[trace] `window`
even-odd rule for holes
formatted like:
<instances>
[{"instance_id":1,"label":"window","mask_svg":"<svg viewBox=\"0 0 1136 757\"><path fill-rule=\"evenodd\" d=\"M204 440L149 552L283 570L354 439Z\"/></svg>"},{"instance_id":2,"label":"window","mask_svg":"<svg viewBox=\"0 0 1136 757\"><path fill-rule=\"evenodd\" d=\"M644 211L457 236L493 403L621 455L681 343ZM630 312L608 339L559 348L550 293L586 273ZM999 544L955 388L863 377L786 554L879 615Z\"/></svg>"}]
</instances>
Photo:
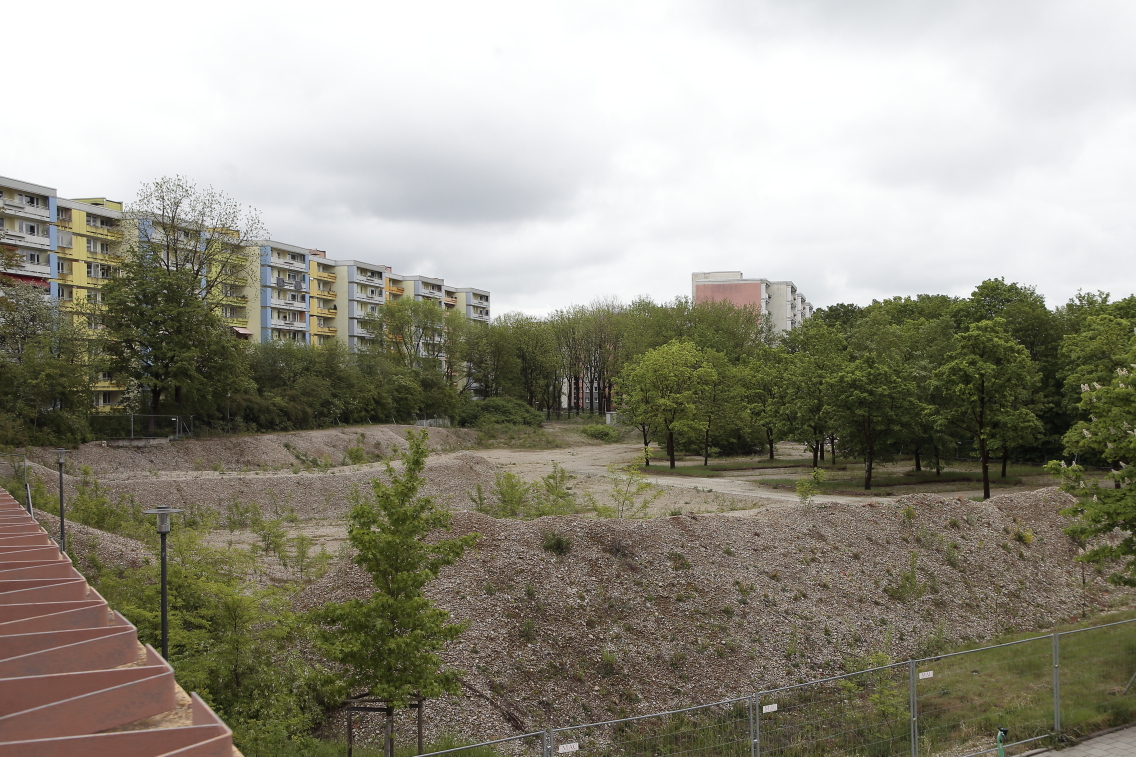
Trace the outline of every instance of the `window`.
<instances>
[{"instance_id":1,"label":"window","mask_svg":"<svg viewBox=\"0 0 1136 757\"><path fill-rule=\"evenodd\" d=\"M102 241L92 238L87 238L86 243L87 252L98 254L109 254L111 250L111 246L109 242Z\"/></svg>"},{"instance_id":2,"label":"window","mask_svg":"<svg viewBox=\"0 0 1136 757\"><path fill-rule=\"evenodd\" d=\"M103 371L99 373L99 381L110 381L112 377L111 372Z\"/></svg>"},{"instance_id":3,"label":"window","mask_svg":"<svg viewBox=\"0 0 1136 757\"><path fill-rule=\"evenodd\" d=\"M58 263L58 273L62 275L70 275L73 269L71 261L65 260L60 259Z\"/></svg>"},{"instance_id":4,"label":"window","mask_svg":"<svg viewBox=\"0 0 1136 757\"><path fill-rule=\"evenodd\" d=\"M27 263L30 265L41 265L41 255L35 252L27 253Z\"/></svg>"},{"instance_id":5,"label":"window","mask_svg":"<svg viewBox=\"0 0 1136 757\"><path fill-rule=\"evenodd\" d=\"M43 198L33 195L17 194L17 200L24 205L30 207L44 207L46 203L43 200Z\"/></svg>"},{"instance_id":6,"label":"window","mask_svg":"<svg viewBox=\"0 0 1136 757\"><path fill-rule=\"evenodd\" d=\"M66 301L73 301L73 289L70 287L60 287L58 291L59 291L59 299Z\"/></svg>"},{"instance_id":7,"label":"window","mask_svg":"<svg viewBox=\"0 0 1136 757\"><path fill-rule=\"evenodd\" d=\"M58 234L58 246L61 248L73 248L73 232L61 231Z\"/></svg>"},{"instance_id":8,"label":"window","mask_svg":"<svg viewBox=\"0 0 1136 757\"><path fill-rule=\"evenodd\" d=\"M375 297L376 295L376 289L372 288L370 288L367 294L371 297Z\"/></svg>"},{"instance_id":9,"label":"window","mask_svg":"<svg viewBox=\"0 0 1136 757\"><path fill-rule=\"evenodd\" d=\"M70 223L72 220L72 210L69 208L57 208L57 219L59 222Z\"/></svg>"},{"instance_id":10,"label":"window","mask_svg":"<svg viewBox=\"0 0 1136 757\"><path fill-rule=\"evenodd\" d=\"M20 221L18 228L20 232L28 236L48 236L47 224L32 222Z\"/></svg>"},{"instance_id":11,"label":"window","mask_svg":"<svg viewBox=\"0 0 1136 757\"><path fill-rule=\"evenodd\" d=\"M372 313L376 313L378 308L374 305L370 305L369 308L369 312Z\"/></svg>"}]
</instances>

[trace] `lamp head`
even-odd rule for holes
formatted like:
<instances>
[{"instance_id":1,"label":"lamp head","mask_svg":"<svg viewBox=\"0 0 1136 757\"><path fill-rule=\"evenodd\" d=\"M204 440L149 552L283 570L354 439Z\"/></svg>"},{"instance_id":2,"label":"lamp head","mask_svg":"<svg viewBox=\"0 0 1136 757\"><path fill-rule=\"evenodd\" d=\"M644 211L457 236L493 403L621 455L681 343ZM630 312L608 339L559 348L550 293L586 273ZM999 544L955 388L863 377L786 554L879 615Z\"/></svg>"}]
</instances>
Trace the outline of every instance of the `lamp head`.
<instances>
[{"instance_id":1,"label":"lamp head","mask_svg":"<svg viewBox=\"0 0 1136 757\"><path fill-rule=\"evenodd\" d=\"M58 464L62 465L65 461L65 456L68 450L63 448L57 448L55 451L57 455L57 460Z\"/></svg>"},{"instance_id":2,"label":"lamp head","mask_svg":"<svg viewBox=\"0 0 1136 757\"><path fill-rule=\"evenodd\" d=\"M160 534L168 534L171 529L171 515L177 513L183 512L183 509L172 508L167 505L161 505L156 508L144 511L145 514L152 514L157 516L157 532Z\"/></svg>"}]
</instances>

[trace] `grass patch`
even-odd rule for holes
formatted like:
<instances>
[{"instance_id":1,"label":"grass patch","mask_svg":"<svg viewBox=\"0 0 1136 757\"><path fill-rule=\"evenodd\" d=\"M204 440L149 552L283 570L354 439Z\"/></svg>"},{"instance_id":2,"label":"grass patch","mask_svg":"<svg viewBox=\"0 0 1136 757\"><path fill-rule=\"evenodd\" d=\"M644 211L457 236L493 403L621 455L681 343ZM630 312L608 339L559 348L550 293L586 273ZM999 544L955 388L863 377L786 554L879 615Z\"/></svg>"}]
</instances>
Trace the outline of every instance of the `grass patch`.
<instances>
[{"instance_id":1,"label":"grass patch","mask_svg":"<svg viewBox=\"0 0 1136 757\"><path fill-rule=\"evenodd\" d=\"M544 428L540 427L506 424L487 424L477 427L477 436L476 447L483 448L544 449L562 448L567 444L551 436Z\"/></svg>"},{"instance_id":2,"label":"grass patch","mask_svg":"<svg viewBox=\"0 0 1136 757\"><path fill-rule=\"evenodd\" d=\"M931 485L964 484L980 485L982 481L981 472L953 471L942 475L937 475L932 472L908 473L897 475L873 475L871 493L881 493L880 490L898 487ZM824 481L819 484L820 491L826 493L860 493L870 491L862 489L862 478L847 478L845 479ZM794 488L798 479L784 478L767 478L756 482L773 487ZM1004 478L991 476L990 483L995 486L1009 486L1023 484L1022 478L1017 476Z\"/></svg>"},{"instance_id":3,"label":"grass patch","mask_svg":"<svg viewBox=\"0 0 1136 757\"><path fill-rule=\"evenodd\" d=\"M712 462L707 465L686 463L677 465L674 469L659 466L641 467L640 472L658 475L670 475L700 477L715 477L721 473L752 470L796 468L812 470L812 462L799 459L785 460L754 460L735 460ZM828 463L822 463L817 467L826 470L848 471L848 464L856 464L857 461L842 461L835 467Z\"/></svg>"}]
</instances>

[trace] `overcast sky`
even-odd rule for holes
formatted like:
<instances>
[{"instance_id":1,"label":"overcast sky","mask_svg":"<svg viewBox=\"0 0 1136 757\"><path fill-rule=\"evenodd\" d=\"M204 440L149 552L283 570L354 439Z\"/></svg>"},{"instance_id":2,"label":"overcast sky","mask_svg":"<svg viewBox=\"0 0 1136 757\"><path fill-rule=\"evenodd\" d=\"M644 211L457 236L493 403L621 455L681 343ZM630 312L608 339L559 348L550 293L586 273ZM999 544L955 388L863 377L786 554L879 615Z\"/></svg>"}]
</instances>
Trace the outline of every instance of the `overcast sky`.
<instances>
[{"instance_id":1,"label":"overcast sky","mask_svg":"<svg viewBox=\"0 0 1136 757\"><path fill-rule=\"evenodd\" d=\"M493 291L494 313L517 309L538 313L605 295L666 299L689 292L692 270L742 270L746 276L793 280L815 306L926 292L965 295L985 277L1035 284L1053 306L1082 289L1111 291L1117 298L1136 291L1136 3L1083 0L835 0L482 2L203 2L10 4L3 13L9 80L0 174L57 187L62 197L104 195L129 201L142 181L180 173L259 208L274 239Z\"/></svg>"}]
</instances>

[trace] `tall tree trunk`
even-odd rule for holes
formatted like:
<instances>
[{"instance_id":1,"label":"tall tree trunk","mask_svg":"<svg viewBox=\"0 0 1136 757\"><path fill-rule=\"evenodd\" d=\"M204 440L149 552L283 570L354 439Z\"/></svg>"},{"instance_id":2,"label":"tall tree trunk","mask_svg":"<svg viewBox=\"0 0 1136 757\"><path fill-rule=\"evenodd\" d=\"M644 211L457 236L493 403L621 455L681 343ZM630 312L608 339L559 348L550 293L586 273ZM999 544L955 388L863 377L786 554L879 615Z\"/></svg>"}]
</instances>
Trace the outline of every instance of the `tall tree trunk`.
<instances>
[{"instance_id":1,"label":"tall tree trunk","mask_svg":"<svg viewBox=\"0 0 1136 757\"><path fill-rule=\"evenodd\" d=\"M829 436L830 445L832 465L835 467L837 463L837 455L835 447L835 433Z\"/></svg>"},{"instance_id":2,"label":"tall tree trunk","mask_svg":"<svg viewBox=\"0 0 1136 757\"><path fill-rule=\"evenodd\" d=\"M819 449L819 460L822 464L825 460L825 439L822 437L819 441L818 445Z\"/></svg>"},{"instance_id":3,"label":"tall tree trunk","mask_svg":"<svg viewBox=\"0 0 1136 757\"><path fill-rule=\"evenodd\" d=\"M649 442L647 428L644 424L640 428L643 437L644 455L644 467L650 467Z\"/></svg>"},{"instance_id":4,"label":"tall tree trunk","mask_svg":"<svg viewBox=\"0 0 1136 757\"><path fill-rule=\"evenodd\" d=\"M160 408L161 394L161 390L151 385L150 394L151 392L151 414L148 420L148 428L150 432L156 432L156 427L157 415Z\"/></svg>"},{"instance_id":5,"label":"tall tree trunk","mask_svg":"<svg viewBox=\"0 0 1136 757\"><path fill-rule=\"evenodd\" d=\"M1007 471L1009 455L1008 445L1003 444L1002 449L1001 472L1001 478L1005 479L1007 476Z\"/></svg>"},{"instance_id":6,"label":"tall tree trunk","mask_svg":"<svg viewBox=\"0 0 1136 757\"><path fill-rule=\"evenodd\" d=\"M984 436L980 436L980 453L983 489L983 500L990 499L989 464L989 453L986 440Z\"/></svg>"},{"instance_id":7,"label":"tall tree trunk","mask_svg":"<svg viewBox=\"0 0 1136 757\"><path fill-rule=\"evenodd\" d=\"M669 466L672 470L676 467L675 456L674 433L673 430L669 429L667 431L667 450L669 461Z\"/></svg>"},{"instance_id":8,"label":"tall tree trunk","mask_svg":"<svg viewBox=\"0 0 1136 757\"><path fill-rule=\"evenodd\" d=\"M775 444L771 427L765 427L768 445L768 459L771 461L775 459Z\"/></svg>"},{"instance_id":9,"label":"tall tree trunk","mask_svg":"<svg viewBox=\"0 0 1136 757\"><path fill-rule=\"evenodd\" d=\"M1111 468L1113 472L1121 470L1119 461L1113 461L1111 464ZM1121 483L1119 477L1114 478L1114 489L1121 489Z\"/></svg>"},{"instance_id":10,"label":"tall tree trunk","mask_svg":"<svg viewBox=\"0 0 1136 757\"><path fill-rule=\"evenodd\" d=\"M708 460L710 441L710 425L708 422L706 429L704 439L704 466L708 466Z\"/></svg>"},{"instance_id":11,"label":"tall tree trunk","mask_svg":"<svg viewBox=\"0 0 1136 757\"><path fill-rule=\"evenodd\" d=\"M814 468L818 467L818 463L819 451L817 443L815 439L812 444L813 464Z\"/></svg>"},{"instance_id":12,"label":"tall tree trunk","mask_svg":"<svg viewBox=\"0 0 1136 757\"><path fill-rule=\"evenodd\" d=\"M921 472L922 469L921 464L921 448L917 446L914 451L914 466L916 472Z\"/></svg>"},{"instance_id":13,"label":"tall tree trunk","mask_svg":"<svg viewBox=\"0 0 1136 757\"><path fill-rule=\"evenodd\" d=\"M936 443L933 447L936 474L937 476L941 475L942 469L940 452Z\"/></svg>"},{"instance_id":14,"label":"tall tree trunk","mask_svg":"<svg viewBox=\"0 0 1136 757\"><path fill-rule=\"evenodd\" d=\"M873 473L874 453L873 447L870 443L866 449L865 464L865 477L864 486L865 490L871 490L872 477Z\"/></svg>"}]
</instances>

